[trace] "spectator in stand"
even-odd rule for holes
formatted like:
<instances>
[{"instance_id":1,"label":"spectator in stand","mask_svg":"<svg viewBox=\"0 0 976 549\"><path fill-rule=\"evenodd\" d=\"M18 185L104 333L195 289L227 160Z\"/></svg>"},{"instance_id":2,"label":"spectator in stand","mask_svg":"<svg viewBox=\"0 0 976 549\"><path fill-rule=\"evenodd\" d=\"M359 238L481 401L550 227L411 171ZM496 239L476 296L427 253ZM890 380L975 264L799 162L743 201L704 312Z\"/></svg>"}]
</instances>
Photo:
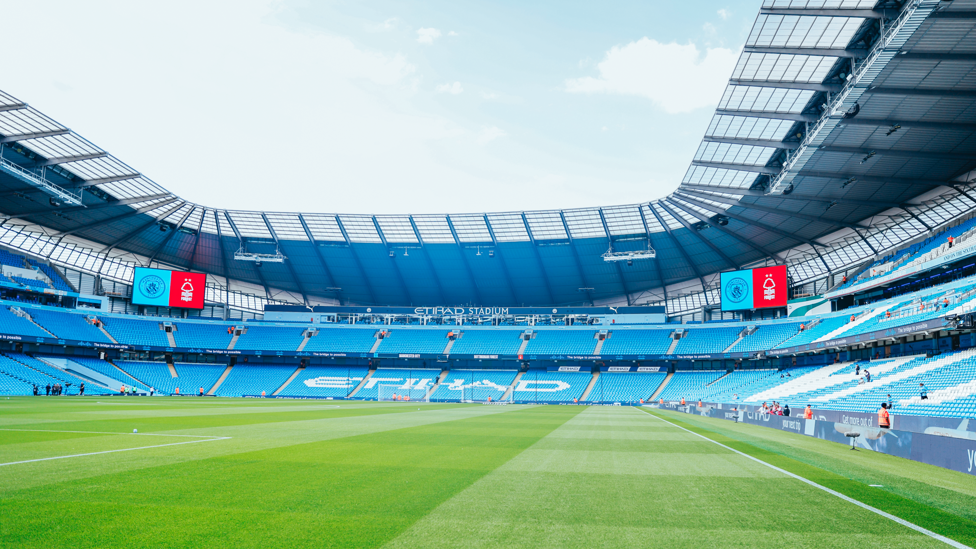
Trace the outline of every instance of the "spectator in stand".
<instances>
[{"instance_id":1,"label":"spectator in stand","mask_svg":"<svg viewBox=\"0 0 976 549\"><path fill-rule=\"evenodd\" d=\"M856 317L856 315L852 314L850 318L850 322L853 323L855 321Z\"/></svg>"},{"instance_id":2,"label":"spectator in stand","mask_svg":"<svg viewBox=\"0 0 976 549\"><path fill-rule=\"evenodd\" d=\"M865 373L866 382L870 383L871 379L871 375L869 371L866 369L865 368L864 375Z\"/></svg>"},{"instance_id":3,"label":"spectator in stand","mask_svg":"<svg viewBox=\"0 0 976 549\"><path fill-rule=\"evenodd\" d=\"M920 399L923 400L927 400L928 398L927 394L927 390L924 385L924 383L920 383Z\"/></svg>"},{"instance_id":4,"label":"spectator in stand","mask_svg":"<svg viewBox=\"0 0 976 549\"><path fill-rule=\"evenodd\" d=\"M943 308L946 309L949 307L949 301L946 296L943 301Z\"/></svg>"},{"instance_id":5,"label":"spectator in stand","mask_svg":"<svg viewBox=\"0 0 976 549\"><path fill-rule=\"evenodd\" d=\"M887 394L887 407L889 411L893 409L893 400L890 394Z\"/></svg>"},{"instance_id":6,"label":"spectator in stand","mask_svg":"<svg viewBox=\"0 0 976 549\"><path fill-rule=\"evenodd\" d=\"M954 243L954 237L951 235L949 235L947 239L949 247L951 249Z\"/></svg>"},{"instance_id":7,"label":"spectator in stand","mask_svg":"<svg viewBox=\"0 0 976 549\"><path fill-rule=\"evenodd\" d=\"M845 284L848 282L848 278L845 274L842 279L842 283Z\"/></svg>"},{"instance_id":8,"label":"spectator in stand","mask_svg":"<svg viewBox=\"0 0 976 549\"><path fill-rule=\"evenodd\" d=\"M860 363L856 364L855 373L856 377L860 375Z\"/></svg>"},{"instance_id":9,"label":"spectator in stand","mask_svg":"<svg viewBox=\"0 0 976 549\"><path fill-rule=\"evenodd\" d=\"M891 312L892 311L888 310L886 312L886 319L890 319L891 317Z\"/></svg>"}]
</instances>

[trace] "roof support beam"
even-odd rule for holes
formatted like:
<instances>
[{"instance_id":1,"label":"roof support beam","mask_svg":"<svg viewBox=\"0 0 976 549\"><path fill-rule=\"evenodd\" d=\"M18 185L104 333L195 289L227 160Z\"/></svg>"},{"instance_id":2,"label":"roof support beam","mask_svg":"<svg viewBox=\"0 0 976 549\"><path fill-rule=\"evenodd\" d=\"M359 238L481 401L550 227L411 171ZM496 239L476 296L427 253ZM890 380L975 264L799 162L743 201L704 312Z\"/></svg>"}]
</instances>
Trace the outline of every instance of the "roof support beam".
<instances>
[{"instance_id":1,"label":"roof support beam","mask_svg":"<svg viewBox=\"0 0 976 549\"><path fill-rule=\"evenodd\" d=\"M98 153L86 154L73 156L52 158L41 161L25 166L26 167L45 167L87 160L102 158L109 155L103 151Z\"/></svg>"},{"instance_id":2,"label":"roof support beam","mask_svg":"<svg viewBox=\"0 0 976 549\"><path fill-rule=\"evenodd\" d=\"M926 222L919 217L910 209L905 205L900 208L907 213L913 218L926 228L926 229L931 231L933 229Z\"/></svg>"},{"instance_id":3,"label":"roof support beam","mask_svg":"<svg viewBox=\"0 0 976 549\"><path fill-rule=\"evenodd\" d=\"M739 269L740 265L731 258L715 244L703 236L700 231L696 230L683 216L676 215L672 212L668 212L677 220L699 240L708 246L730 266L735 269ZM667 209L665 205L662 205L663 208Z\"/></svg>"},{"instance_id":4,"label":"roof support beam","mask_svg":"<svg viewBox=\"0 0 976 549\"><path fill-rule=\"evenodd\" d=\"M24 211L13 213L14 217L26 218L35 215L51 214L55 212L59 212L63 213L81 210L88 211L94 211L107 208L122 206L154 200L166 197L177 198L169 193L164 193L148 196L124 199L112 202L108 202L84 206L73 206L58 208L48 208ZM8 191L0 193L0 197L12 195L23 192L21 191Z\"/></svg>"},{"instance_id":5,"label":"roof support beam","mask_svg":"<svg viewBox=\"0 0 976 549\"><path fill-rule=\"evenodd\" d=\"M335 218L338 226L345 240L349 245L349 250L358 269L368 292L372 304L378 304L374 290L368 276L356 251L342 222L341 218L337 215Z\"/></svg>"},{"instance_id":6,"label":"roof support beam","mask_svg":"<svg viewBox=\"0 0 976 549\"><path fill-rule=\"evenodd\" d=\"M270 290L261 270L255 261L253 266L255 274L256 274L258 279L265 291L265 296L268 300L273 299ZM236 224L232 216L225 211L224 212L225 218L242 246L245 242L245 238L236 226Z\"/></svg>"},{"instance_id":7,"label":"roof support beam","mask_svg":"<svg viewBox=\"0 0 976 549\"><path fill-rule=\"evenodd\" d=\"M849 199L843 197L799 195L795 193L787 195L769 195L761 191L739 190L731 193L752 197L827 203L834 202L862 206L886 206L892 208L900 208L900 203L872 200L870 201ZM727 203L736 200L700 192L705 186L685 184L679 187L678 192L706 199ZM753 206L736 201L734 205L746 207ZM714 192L723 192L715 188L709 188Z\"/></svg>"},{"instance_id":8,"label":"roof support beam","mask_svg":"<svg viewBox=\"0 0 976 549\"><path fill-rule=\"evenodd\" d=\"M976 11L940 11L931 14L929 17L939 19L971 19L976 18Z\"/></svg>"},{"instance_id":9,"label":"roof support beam","mask_svg":"<svg viewBox=\"0 0 976 549\"><path fill-rule=\"evenodd\" d=\"M10 143L14 142L64 135L70 133L70 130L64 129L66 130L57 130L51 131L14 134L0 136L0 144Z\"/></svg>"},{"instance_id":10,"label":"roof support beam","mask_svg":"<svg viewBox=\"0 0 976 549\"><path fill-rule=\"evenodd\" d=\"M664 282L659 259L655 257L654 262L656 273L660 282L662 292L664 296L665 308L667 314L667 304L668 298L665 281ZM638 210L639 210L646 232L649 245L651 241L650 231L649 232L643 205L641 205ZM648 209L652 209L654 206L648 203ZM618 261L613 263L619 263Z\"/></svg>"},{"instance_id":11,"label":"roof support beam","mask_svg":"<svg viewBox=\"0 0 976 549\"><path fill-rule=\"evenodd\" d=\"M28 105L25 103L16 103L18 104L6 105L0 105L0 112L4 112L7 111L25 109Z\"/></svg>"},{"instance_id":12,"label":"roof support beam","mask_svg":"<svg viewBox=\"0 0 976 549\"><path fill-rule=\"evenodd\" d=\"M971 98L976 97L976 90L960 89L929 89L923 88L919 89L911 88L898 88L874 87L866 89L864 94L881 95L923 96L950 97L956 97Z\"/></svg>"},{"instance_id":13,"label":"roof support beam","mask_svg":"<svg viewBox=\"0 0 976 549\"><path fill-rule=\"evenodd\" d=\"M81 181L75 186L87 186L98 185L134 179L141 177L140 173L135 173L133 174L124 174L126 175L108 177Z\"/></svg>"},{"instance_id":14,"label":"roof support beam","mask_svg":"<svg viewBox=\"0 0 976 549\"><path fill-rule=\"evenodd\" d=\"M852 177L859 181L878 183L887 183L911 185L925 185L934 187L951 185L948 181L905 178L873 176L869 175L863 175L851 172L832 172L809 170L811 171L803 170L797 175L801 177L812 177L842 180L847 180ZM781 195L772 195L778 197Z\"/></svg>"},{"instance_id":15,"label":"roof support beam","mask_svg":"<svg viewBox=\"0 0 976 549\"><path fill-rule=\"evenodd\" d=\"M799 143L795 142L789 142L774 140L753 139L729 137L721 137L705 136L702 141L707 142L723 143L755 146L784 149L794 149L799 147Z\"/></svg>"},{"instance_id":16,"label":"roof support beam","mask_svg":"<svg viewBox=\"0 0 976 549\"><path fill-rule=\"evenodd\" d=\"M672 242L683 258L688 264L699 280L702 287L702 291L705 296L706 304L707 302L707 286L702 274L695 263L691 259L685 250L683 246L674 235L665 220L658 214L654 208L651 208L658 222L665 230ZM668 208L664 201L658 201L657 204L661 206L664 210L677 219L680 215Z\"/></svg>"},{"instance_id":17,"label":"roof support beam","mask_svg":"<svg viewBox=\"0 0 976 549\"><path fill-rule=\"evenodd\" d=\"M458 236L450 216L445 216L454 241L458 248L462 261L471 283L476 299L480 305L485 304L482 298L475 278L467 256L464 252L464 248ZM512 296L513 302L517 302L517 299L509 283L507 274L505 278L509 291Z\"/></svg>"},{"instance_id":18,"label":"roof support beam","mask_svg":"<svg viewBox=\"0 0 976 549\"><path fill-rule=\"evenodd\" d=\"M687 209L681 208L681 210L698 219L703 222L707 223L712 227L728 235L753 250L762 254L767 257L773 258L786 264L786 259L779 254L774 253L759 245L753 243L724 226L718 225L712 225L710 220L706 217L693 209ZM675 207L680 209L680 205L674 204L670 204ZM663 205L663 201L657 203Z\"/></svg>"},{"instance_id":19,"label":"roof support beam","mask_svg":"<svg viewBox=\"0 0 976 549\"><path fill-rule=\"evenodd\" d=\"M755 226L778 235L784 238L795 240L813 247L815 246L828 247L828 246L798 236L768 225L754 221L718 208L700 200L689 197L684 197L683 199L695 205L720 215L724 215L732 219L735 219L743 223Z\"/></svg>"},{"instance_id":20,"label":"roof support beam","mask_svg":"<svg viewBox=\"0 0 976 549\"><path fill-rule=\"evenodd\" d=\"M630 292L627 285L622 268L619 261L614 261L613 263L616 271L621 282L627 304L629 306L632 304L631 299ZM612 250L613 241L613 237L610 231L602 208L598 209L601 220L608 239L608 245ZM661 280L662 286L664 285L663 277ZM654 261L660 261L656 256ZM645 232L647 226L645 222ZM660 269L658 266L658 270L660 274Z\"/></svg>"},{"instance_id":21,"label":"roof support beam","mask_svg":"<svg viewBox=\"0 0 976 549\"><path fill-rule=\"evenodd\" d=\"M425 260L435 282L440 303L447 303L443 289L443 285L437 271L434 267L433 263L427 251L425 243L417 226L414 221L412 216L408 216L412 228L415 236L420 244Z\"/></svg>"},{"instance_id":22,"label":"roof support beam","mask_svg":"<svg viewBox=\"0 0 976 549\"><path fill-rule=\"evenodd\" d=\"M594 304L592 299L591 292L583 270L582 264L567 222L564 214L562 210L560 210L560 217L570 245L577 270L584 288L587 301L592 305Z\"/></svg>"},{"instance_id":23,"label":"roof support beam","mask_svg":"<svg viewBox=\"0 0 976 549\"><path fill-rule=\"evenodd\" d=\"M397 263L397 255L394 251L394 255L390 261L393 265L393 270L406 298L409 303L413 304L413 300ZM375 216L371 216L372 223L383 244L388 250L393 251L385 237L385 236Z\"/></svg>"},{"instance_id":24,"label":"roof support beam","mask_svg":"<svg viewBox=\"0 0 976 549\"><path fill-rule=\"evenodd\" d=\"M825 223L835 227L852 228L850 229L862 228L862 226L824 218L821 216L814 216L788 210L780 210L776 208L766 207L755 204L747 203L723 197L715 196L702 196L702 193L690 192L682 192L679 187L678 193L684 198L698 202L702 198L712 201L765 213L817 222Z\"/></svg>"},{"instance_id":25,"label":"roof support beam","mask_svg":"<svg viewBox=\"0 0 976 549\"><path fill-rule=\"evenodd\" d=\"M136 228L127 232L122 236L110 243L99 252L101 253L107 253L119 245L140 233L149 227L156 224L169 215L177 211L187 203L185 202L180 202L157 216L151 220L142 224ZM90 224L84 228L91 228Z\"/></svg>"},{"instance_id":26,"label":"roof support beam","mask_svg":"<svg viewBox=\"0 0 976 549\"><path fill-rule=\"evenodd\" d=\"M310 305L307 292L300 278L296 272L292 263L286 258L285 263L291 276L297 287L302 295L304 303L306 306ZM279 252L282 248L281 243L272 225L263 210L260 214L274 241Z\"/></svg>"},{"instance_id":27,"label":"roof support beam","mask_svg":"<svg viewBox=\"0 0 976 549\"><path fill-rule=\"evenodd\" d=\"M537 244L524 212L520 214L527 233L540 269L551 304L555 304L556 303L549 280L549 276L545 269L544 263L541 258Z\"/></svg>"},{"instance_id":28,"label":"roof support beam","mask_svg":"<svg viewBox=\"0 0 976 549\"><path fill-rule=\"evenodd\" d=\"M174 228L168 231L169 233L156 247L146 263L149 267L158 254L168 243L171 240L196 208L192 206L181 218Z\"/></svg>"},{"instance_id":29,"label":"roof support beam","mask_svg":"<svg viewBox=\"0 0 976 549\"><path fill-rule=\"evenodd\" d=\"M791 89L817 91L834 93L842 90L843 86L838 84L825 84L810 82L775 82L733 79L729 81L729 85L738 86Z\"/></svg>"},{"instance_id":30,"label":"roof support beam","mask_svg":"<svg viewBox=\"0 0 976 549\"><path fill-rule=\"evenodd\" d=\"M854 147L826 146L822 146L817 149L822 152L861 155L867 155L873 153L879 156L891 156L921 158L944 160L965 160L976 159L976 152L970 153L952 153L913 151L884 149L875 149Z\"/></svg>"},{"instance_id":31,"label":"roof support beam","mask_svg":"<svg viewBox=\"0 0 976 549\"><path fill-rule=\"evenodd\" d=\"M747 46L743 48L745 53L775 54L788 55L800 55L862 59L867 56L868 50L862 49L844 49L822 48L798 48L779 46L765 47L767 46Z\"/></svg>"},{"instance_id":32,"label":"roof support beam","mask_svg":"<svg viewBox=\"0 0 976 549\"><path fill-rule=\"evenodd\" d=\"M496 236L486 213L483 217L484 222L498 256L502 261L503 271L507 283L516 303L519 301L515 293L515 285L511 277L511 273L505 260L501 252Z\"/></svg>"},{"instance_id":33,"label":"roof support beam","mask_svg":"<svg viewBox=\"0 0 976 549\"><path fill-rule=\"evenodd\" d=\"M872 126L882 128L896 125L900 125L904 128L935 129L942 130L976 131L976 123L939 122L925 121L909 121L889 119L874 119L856 117L848 119L843 119L837 123L841 126L847 125L854 126Z\"/></svg>"},{"instance_id":34,"label":"roof support beam","mask_svg":"<svg viewBox=\"0 0 976 549\"><path fill-rule=\"evenodd\" d=\"M719 162L693 161L691 165L706 167L716 168L748 172L766 174L778 174L781 170L777 168L762 166L749 165L729 163Z\"/></svg>"},{"instance_id":35,"label":"roof support beam","mask_svg":"<svg viewBox=\"0 0 976 549\"><path fill-rule=\"evenodd\" d=\"M906 52L903 51L893 59L929 60L944 61L972 61L976 60L976 54L972 53L927 52L914 52L910 51Z\"/></svg>"},{"instance_id":36,"label":"roof support beam","mask_svg":"<svg viewBox=\"0 0 976 549\"><path fill-rule=\"evenodd\" d=\"M310 243L316 252L316 256L319 260L321 267L327 278L329 287L338 288L338 285L334 278L322 252L309 227L301 214L297 215ZM340 305L344 304L341 294L341 290L335 292Z\"/></svg>"},{"instance_id":37,"label":"roof support beam","mask_svg":"<svg viewBox=\"0 0 976 549\"><path fill-rule=\"evenodd\" d=\"M93 222L86 222L72 229L59 233L62 235L69 235L83 230L95 228L124 219L148 212L177 201L179 201L178 207L182 205L183 201L173 195L170 199L165 200L130 211L125 213ZM167 210L167 214L173 210Z\"/></svg>"},{"instance_id":38,"label":"roof support beam","mask_svg":"<svg viewBox=\"0 0 976 549\"><path fill-rule=\"evenodd\" d=\"M878 19L892 17L898 14L896 10L850 9L815 9L793 8L761 8L760 14L771 15L819 16L826 17L850 17L855 18Z\"/></svg>"},{"instance_id":39,"label":"roof support beam","mask_svg":"<svg viewBox=\"0 0 976 549\"><path fill-rule=\"evenodd\" d=\"M735 110L717 109L714 114L719 115L745 117L784 120L789 120L799 122L815 122L819 117L815 115L811 115L798 113L782 113L762 111L742 110Z\"/></svg>"},{"instance_id":40,"label":"roof support beam","mask_svg":"<svg viewBox=\"0 0 976 549\"><path fill-rule=\"evenodd\" d=\"M196 267L196 258L202 231L202 226L207 215L212 215L212 212L204 207L198 224L196 228L195 240L189 265L191 270ZM206 273L207 269L199 269Z\"/></svg>"},{"instance_id":41,"label":"roof support beam","mask_svg":"<svg viewBox=\"0 0 976 549\"><path fill-rule=\"evenodd\" d=\"M223 276L225 280L225 292L227 301L229 302L230 285L229 280L229 265L230 265L227 251L222 236L221 224L218 216L226 216L225 212L216 210L213 213L215 217L218 244L221 252L223 271ZM229 308L229 305L225 304L225 306Z\"/></svg>"}]
</instances>

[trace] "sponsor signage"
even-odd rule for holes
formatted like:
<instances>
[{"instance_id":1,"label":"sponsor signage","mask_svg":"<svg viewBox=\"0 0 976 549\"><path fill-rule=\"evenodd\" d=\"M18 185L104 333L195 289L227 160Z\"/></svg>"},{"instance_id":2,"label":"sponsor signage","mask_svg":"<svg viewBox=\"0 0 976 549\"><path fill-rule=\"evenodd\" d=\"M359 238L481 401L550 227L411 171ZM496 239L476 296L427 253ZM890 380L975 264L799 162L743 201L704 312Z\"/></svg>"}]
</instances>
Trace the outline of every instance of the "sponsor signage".
<instances>
[{"instance_id":1,"label":"sponsor signage","mask_svg":"<svg viewBox=\"0 0 976 549\"><path fill-rule=\"evenodd\" d=\"M134 274L132 296L133 304L196 309L202 309L204 305L204 299L206 280L206 274L137 267Z\"/></svg>"},{"instance_id":2,"label":"sponsor signage","mask_svg":"<svg viewBox=\"0 0 976 549\"><path fill-rule=\"evenodd\" d=\"M945 327L946 323L945 318L936 318L928 321L893 327L878 331L841 338L780 349L772 349L765 353L770 356L776 356L809 352L814 352L826 349L845 347L854 344L894 338L921 332L933 331Z\"/></svg>"},{"instance_id":3,"label":"sponsor signage","mask_svg":"<svg viewBox=\"0 0 976 549\"><path fill-rule=\"evenodd\" d=\"M747 310L774 307L785 307L787 303L787 271L785 265L746 270L725 272L720 274L721 288L721 302L723 311Z\"/></svg>"}]
</instances>

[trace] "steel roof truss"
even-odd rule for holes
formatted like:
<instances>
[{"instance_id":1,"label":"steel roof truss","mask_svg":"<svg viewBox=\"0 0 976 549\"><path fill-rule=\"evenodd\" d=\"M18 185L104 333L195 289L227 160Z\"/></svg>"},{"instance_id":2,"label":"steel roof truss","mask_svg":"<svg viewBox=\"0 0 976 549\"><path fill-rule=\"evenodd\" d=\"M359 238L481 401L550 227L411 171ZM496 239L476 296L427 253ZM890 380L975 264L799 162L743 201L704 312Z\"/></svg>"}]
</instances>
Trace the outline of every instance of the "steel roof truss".
<instances>
[{"instance_id":1,"label":"steel roof truss","mask_svg":"<svg viewBox=\"0 0 976 549\"><path fill-rule=\"evenodd\" d=\"M408 216L409 221L418 242L419 243L427 265L431 272L437 288L437 293L441 303L447 303L443 289L443 285L426 248L424 241L416 224L412 216Z\"/></svg>"},{"instance_id":2,"label":"steel roof truss","mask_svg":"<svg viewBox=\"0 0 976 549\"><path fill-rule=\"evenodd\" d=\"M409 302L414 303L408 288L397 263L396 258L396 254L395 251L391 261L395 275L403 291L403 293ZM383 244L388 250L393 251L388 242L375 216L371 216L371 219L377 233Z\"/></svg>"},{"instance_id":3,"label":"steel roof truss","mask_svg":"<svg viewBox=\"0 0 976 549\"><path fill-rule=\"evenodd\" d=\"M303 216L299 213L298 218L307 236L310 243L313 247L315 251L315 254L319 261L323 271L328 279L328 286L330 287L337 288L338 286L323 255L320 247L314 237ZM336 291L336 296L341 306L343 302L341 295L341 291Z\"/></svg>"},{"instance_id":4,"label":"steel roof truss","mask_svg":"<svg viewBox=\"0 0 976 549\"><path fill-rule=\"evenodd\" d=\"M576 246L566 221L564 213L560 210L559 214L571 248L575 264L581 281L583 285L585 294L588 302L593 306L593 301L587 280L586 279Z\"/></svg>"},{"instance_id":5,"label":"steel roof truss","mask_svg":"<svg viewBox=\"0 0 976 549\"><path fill-rule=\"evenodd\" d=\"M310 305L307 292L300 278L297 274L291 261L286 258L285 263L292 278L302 295L305 305ZM278 253L281 251L281 244L274 228L268 219L266 214L262 211L260 215L275 242Z\"/></svg>"},{"instance_id":6,"label":"steel roof truss","mask_svg":"<svg viewBox=\"0 0 976 549\"><path fill-rule=\"evenodd\" d=\"M620 280L625 296L628 307L631 305L631 296L624 275L622 268L619 261L614 261L614 266ZM612 248L614 240L611 232L610 231L602 208L598 208L599 215L608 239L608 246ZM664 281L661 277L661 284L664 285ZM657 262L659 258L655 257L655 262ZM660 279L660 268L658 268L659 276ZM643 214L642 215L642 221L644 221ZM646 231L646 221L644 224Z\"/></svg>"},{"instance_id":7,"label":"steel roof truss","mask_svg":"<svg viewBox=\"0 0 976 549\"><path fill-rule=\"evenodd\" d=\"M671 229L665 221L652 206L651 210L677 249L683 258L693 271L700 282L702 288L702 292L706 295L706 305L707 303L707 287L704 279L696 264L691 259L682 245L674 235ZM678 218L682 216L673 211L664 204L663 201L659 201L658 204L673 217Z\"/></svg>"},{"instance_id":8,"label":"steel roof truss","mask_svg":"<svg viewBox=\"0 0 976 549\"><path fill-rule=\"evenodd\" d=\"M445 216L450 231L455 243L458 247L463 264L471 282L474 293L479 303L483 303L478 286L468 259L449 214ZM512 295L513 302L518 300L513 292L507 274L504 277L510 294Z\"/></svg>"},{"instance_id":9,"label":"steel roof truss","mask_svg":"<svg viewBox=\"0 0 976 549\"><path fill-rule=\"evenodd\" d=\"M337 224L343 237L349 245L350 252L359 271L360 271L361 277L366 287L372 303L377 303L376 296L368 276L363 266L358 254L352 244L348 234L340 217L339 216L335 216Z\"/></svg>"},{"instance_id":10,"label":"steel roof truss","mask_svg":"<svg viewBox=\"0 0 976 549\"><path fill-rule=\"evenodd\" d=\"M554 295L549 281L549 277L546 271L538 249L538 246L530 228L524 212L520 214L531 244L543 278L549 299L550 303L555 303Z\"/></svg>"}]
</instances>

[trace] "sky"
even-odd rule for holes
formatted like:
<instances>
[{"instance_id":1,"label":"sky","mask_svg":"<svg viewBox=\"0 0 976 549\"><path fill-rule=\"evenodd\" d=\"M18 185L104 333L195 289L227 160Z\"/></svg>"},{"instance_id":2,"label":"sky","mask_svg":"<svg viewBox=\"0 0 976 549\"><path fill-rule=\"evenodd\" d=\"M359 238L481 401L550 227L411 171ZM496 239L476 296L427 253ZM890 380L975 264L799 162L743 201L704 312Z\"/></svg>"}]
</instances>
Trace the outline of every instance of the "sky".
<instances>
[{"instance_id":1,"label":"sky","mask_svg":"<svg viewBox=\"0 0 976 549\"><path fill-rule=\"evenodd\" d=\"M677 187L696 151L760 6L760 0L557 2L340 1L250 0L188 2L0 0L0 33L5 43L18 45L5 56L0 88L58 121L183 198L207 206L232 209L345 213L456 213L588 207L636 203L666 196Z\"/></svg>"}]
</instances>

